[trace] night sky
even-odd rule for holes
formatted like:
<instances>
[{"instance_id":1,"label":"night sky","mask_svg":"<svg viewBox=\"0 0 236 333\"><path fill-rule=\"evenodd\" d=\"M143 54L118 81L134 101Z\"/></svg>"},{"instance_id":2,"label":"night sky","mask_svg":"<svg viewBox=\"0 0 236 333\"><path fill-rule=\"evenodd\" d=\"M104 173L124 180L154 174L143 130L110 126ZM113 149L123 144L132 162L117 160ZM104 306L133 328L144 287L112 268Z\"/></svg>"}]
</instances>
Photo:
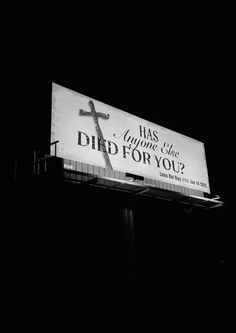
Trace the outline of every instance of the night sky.
<instances>
[{"instance_id":1,"label":"night sky","mask_svg":"<svg viewBox=\"0 0 236 333\"><path fill-rule=\"evenodd\" d=\"M90 326L117 322L116 327L124 325L165 325L173 320L180 328L188 316L190 322L200 324L203 319L216 324L218 318L227 322L235 309L231 304L235 292L234 279L234 260L233 169L233 116L231 99L232 88L229 82L229 73L225 59L219 66L219 59L214 58L213 54L204 55L192 51L181 56L169 57L164 60L160 58L116 59L111 57L109 61L82 58L44 57L25 57L16 63L18 78L15 82L19 92L20 104L14 114L11 161L9 170L13 170L13 157L28 154L35 148L49 153L51 110L51 82L56 83L157 124L204 142L205 146L211 193L219 195L225 204L222 208L205 211L198 210L191 213L185 212L182 207L162 202L143 200L127 201L104 194L96 201L89 191L80 192L80 198L67 193L59 196L56 186L47 193L41 185L38 192L31 184L27 184L26 189L12 187L15 191L12 202L15 208L10 212L11 226L5 229L12 245L7 266L11 260L9 271L11 298L15 309L7 311L16 330L22 326L50 331L55 330L64 332L78 331L80 318ZM121 227L121 210L128 205L134 209L137 275L139 287L137 293L127 277L127 255L125 261L117 248L121 248L125 251L131 251L126 239L125 227ZM93 211L88 201L93 203Z\"/></svg>"}]
</instances>

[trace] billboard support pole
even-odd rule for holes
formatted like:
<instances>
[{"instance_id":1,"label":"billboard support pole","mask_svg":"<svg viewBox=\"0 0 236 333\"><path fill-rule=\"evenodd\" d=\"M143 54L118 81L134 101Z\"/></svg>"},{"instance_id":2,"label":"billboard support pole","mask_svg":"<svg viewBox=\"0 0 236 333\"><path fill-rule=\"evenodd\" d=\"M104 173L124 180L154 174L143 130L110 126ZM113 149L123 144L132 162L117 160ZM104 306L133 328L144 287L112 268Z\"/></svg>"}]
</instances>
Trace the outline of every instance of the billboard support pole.
<instances>
[{"instance_id":1,"label":"billboard support pole","mask_svg":"<svg viewBox=\"0 0 236 333\"><path fill-rule=\"evenodd\" d=\"M122 210L122 246L123 268L123 277L125 285L125 298L127 301L126 305L128 314L128 317L137 315L136 311L137 307L137 295L138 297L137 288L137 284L136 261L136 255L135 236L134 217L133 208L128 207L124 207Z\"/></svg>"}]
</instances>

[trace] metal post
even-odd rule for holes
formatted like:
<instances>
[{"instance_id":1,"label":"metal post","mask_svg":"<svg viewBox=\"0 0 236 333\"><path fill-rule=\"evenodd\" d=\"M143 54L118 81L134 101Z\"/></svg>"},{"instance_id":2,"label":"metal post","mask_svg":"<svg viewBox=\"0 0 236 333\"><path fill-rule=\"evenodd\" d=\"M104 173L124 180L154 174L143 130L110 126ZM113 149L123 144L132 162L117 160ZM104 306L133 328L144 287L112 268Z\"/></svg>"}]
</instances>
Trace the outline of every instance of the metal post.
<instances>
[{"instance_id":1,"label":"metal post","mask_svg":"<svg viewBox=\"0 0 236 333\"><path fill-rule=\"evenodd\" d=\"M57 143L60 141L58 140L55 141L51 143L50 142L50 146L54 145L55 147L55 158L57 155Z\"/></svg>"},{"instance_id":2,"label":"metal post","mask_svg":"<svg viewBox=\"0 0 236 333\"><path fill-rule=\"evenodd\" d=\"M131 208L123 208L122 214L123 216L123 244L124 274L125 279L127 279L131 284L135 284L136 280L136 258L135 239L134 218L133 213L133 209Z\"/></svg>"},{"instance_id":3,"label":"metal post","mask_svg":"<svg viewBox=\"0 0 236 333\"><path fill-rule=\"evenodd\" d=\"M123 305L126 312L126 318L128 322L134 322L137 315L138 307L138 286L137 282L136 261L135 235L133 208L127 208L127 207L122 209L122 218L123 222L122 229L122 240L123 268L124 298L124 303Z\"/></svg>"}]
</instances>

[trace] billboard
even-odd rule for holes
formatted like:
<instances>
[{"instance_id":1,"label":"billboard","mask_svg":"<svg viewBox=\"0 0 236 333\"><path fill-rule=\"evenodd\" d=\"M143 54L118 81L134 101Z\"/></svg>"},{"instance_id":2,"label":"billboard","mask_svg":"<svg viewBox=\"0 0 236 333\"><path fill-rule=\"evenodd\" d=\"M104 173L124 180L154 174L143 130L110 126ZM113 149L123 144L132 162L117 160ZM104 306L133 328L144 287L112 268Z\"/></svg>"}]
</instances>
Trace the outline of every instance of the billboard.
<instances>
[{"instance_id":1,"label":"billboard","mask_svg":"<svg viewBox=\"0 0 236 333\"><path fill-rule=\"evenodd\" d=\"M208 174L205 153L204 144L201 142L153 123L135 116L89 97L53 83L52 90L51 143L58 140L57 149L57 156L63 158L90 164L114 170L138 175L172 184L210 193ZM50 154L54 154L53 146Z\"/></svg>"}]
</instances>

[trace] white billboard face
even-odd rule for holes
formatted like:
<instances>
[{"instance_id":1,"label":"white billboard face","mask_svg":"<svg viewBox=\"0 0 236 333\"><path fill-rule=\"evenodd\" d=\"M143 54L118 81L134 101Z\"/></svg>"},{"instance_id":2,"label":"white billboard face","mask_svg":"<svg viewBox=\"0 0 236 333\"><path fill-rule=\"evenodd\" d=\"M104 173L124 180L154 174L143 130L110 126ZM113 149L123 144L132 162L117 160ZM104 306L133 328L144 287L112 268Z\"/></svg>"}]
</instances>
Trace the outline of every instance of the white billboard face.
<instances>
[{"instance_id":1,"label":"white billboard face","mask_svg":"<svg viewBox=\"0 0 236 333\"><path fill-rule=\"evenodd\" d=\"M203 143L122 111L93 99L53 83L52 88L52 107L51 142L58 140L57 149L57 156L68 159L137 175L209 193L210 192L204 145ZM52 155L55 150L52 146Z\"/></svg>"}]
</instances>

